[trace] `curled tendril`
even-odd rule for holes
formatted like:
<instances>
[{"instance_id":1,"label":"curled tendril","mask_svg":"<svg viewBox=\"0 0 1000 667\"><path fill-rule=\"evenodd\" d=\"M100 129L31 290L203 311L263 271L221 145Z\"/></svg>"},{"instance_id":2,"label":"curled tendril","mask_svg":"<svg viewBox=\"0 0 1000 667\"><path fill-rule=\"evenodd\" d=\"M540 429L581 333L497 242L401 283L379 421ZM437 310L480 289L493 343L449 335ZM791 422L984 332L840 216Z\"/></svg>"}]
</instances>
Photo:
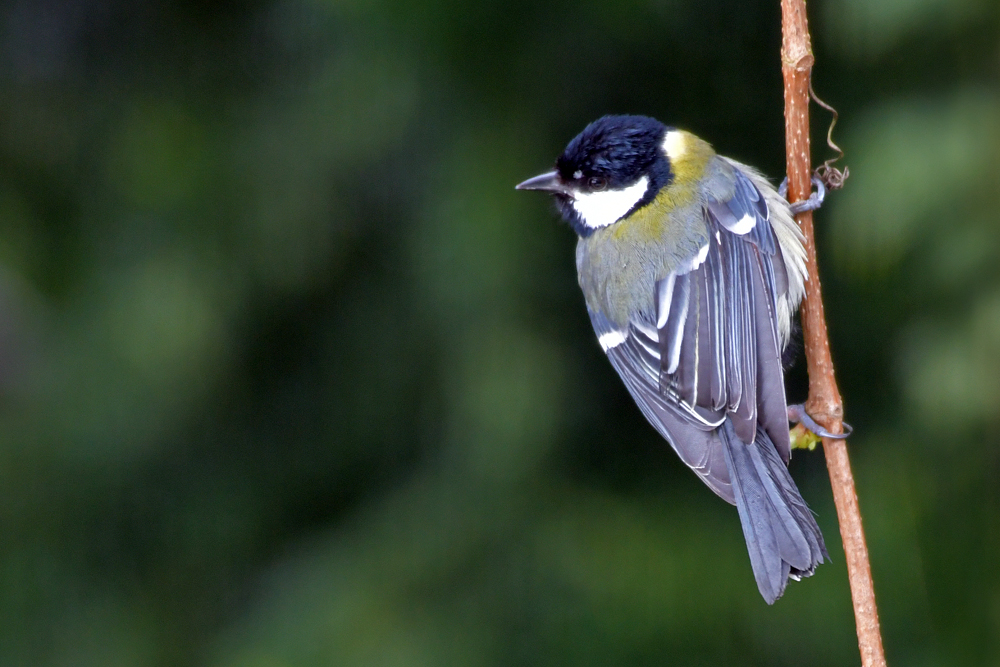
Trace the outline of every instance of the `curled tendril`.
<instances>
[{"instance_id":1,"label":"curled tendril","mask_svg":"<svg viewBox=\"0 0 1000 667\"><path fill-rule=\"evenodd\" d=\"M837 110L826 103L817 96L813 88L811 76L810 75L809 90L811 98L820 106L832 114L832 119L828 129L827 138L827 145L839 154L835 157L827 160L814 170L814 175L822 181L828 190L836 190L842 188L849 175L849 169L845 165L843 172L832 165L844 157L844 152L832 139L832 133L839 117Z\"/></svg>"}]
</instances>

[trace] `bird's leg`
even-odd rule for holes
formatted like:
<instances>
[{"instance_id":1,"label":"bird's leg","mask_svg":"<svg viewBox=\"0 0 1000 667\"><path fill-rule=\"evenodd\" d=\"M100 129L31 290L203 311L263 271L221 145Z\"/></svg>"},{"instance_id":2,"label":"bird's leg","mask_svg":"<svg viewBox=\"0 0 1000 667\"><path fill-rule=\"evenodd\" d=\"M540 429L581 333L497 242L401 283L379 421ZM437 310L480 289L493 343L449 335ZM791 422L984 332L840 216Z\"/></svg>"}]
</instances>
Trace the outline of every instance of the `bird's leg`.
<instances>
[{"instance_id":1,"label":"bird's leg","mask_svg":"<svg viewBox=\"0 0 1000 667\"><path fill-rule=\"evenodd\" d=\"M808 199L788 204L793 216L806 211L816 210L821 207L826 195L826 188L822 180L818 177L814 175L811 179L812 183L816 186L816 192L811 193ZM786 177L779 186L778 192L783 198L787 198L787 185L788 179Z\"/></svg>"},{"instance_id":2,"label":"bird's leg","mask_svg":"<svg viewBox=\"0 0 1000 667\"><path fill-rule=\"evenodd\" d=\"M798 424L792 431L793 447L798 448L804 448L813 449L818 438L809 436L811 434L820 438L847 439L854 430L847 422L843 422L844 434L832 434L817 423L808 415L803 404L794 404L787 407L788 421Z\"/></svg>"}]
</instances>

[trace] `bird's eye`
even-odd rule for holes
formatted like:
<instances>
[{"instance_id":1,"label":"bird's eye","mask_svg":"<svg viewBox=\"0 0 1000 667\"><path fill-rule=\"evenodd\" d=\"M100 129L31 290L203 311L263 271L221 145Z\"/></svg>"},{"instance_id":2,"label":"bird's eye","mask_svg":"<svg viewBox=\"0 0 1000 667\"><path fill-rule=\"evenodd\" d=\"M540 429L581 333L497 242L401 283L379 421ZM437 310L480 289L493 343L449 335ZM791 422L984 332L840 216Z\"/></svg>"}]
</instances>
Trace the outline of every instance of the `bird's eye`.
<instances>
[{"instance_id":1,"label":"bird's eye","mask_svg":"<svg viewBox=\"0 0 1000 667\"><path fill-rule=\"evenodd\" d=\"M588 185L589 189L593 191L597 191L604 190L607 186L607 179L603 177L599 176L593 176L588 179Z\"/></svg>"}]
</instances>

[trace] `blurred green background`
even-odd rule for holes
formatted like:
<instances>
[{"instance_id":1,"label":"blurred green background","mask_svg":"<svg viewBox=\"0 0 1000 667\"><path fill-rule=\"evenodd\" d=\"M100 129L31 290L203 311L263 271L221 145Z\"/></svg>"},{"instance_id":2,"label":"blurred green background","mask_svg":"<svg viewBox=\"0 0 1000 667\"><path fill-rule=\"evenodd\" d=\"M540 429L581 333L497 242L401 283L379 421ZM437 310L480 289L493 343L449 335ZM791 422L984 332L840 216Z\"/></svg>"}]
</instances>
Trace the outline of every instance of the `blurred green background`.
<instances>
[{"instance_id":1,"label":"blurred green background","mask_svg":"<svg viewBox=\"0 0 1000 667\"><path fill-rule=\"evenodd\" d=\"M822 453L798 452L791 468L827 537L833 561L769 609L756 591L736 512L703 487L643 420L594 340L573 273L574 236L543 197L514 191L514 184L543 170L586 123L608 112L645 113L698 133L722 152L780 177L784 167L778 2L652 0L539 2L257 0L253 2L81 0L7 0L0 13L0 665L134 666L850 665L859 661L843 556ZM898 665L1000 665L1000 6L993 0L818 0L810 4L818 92L842 112L837 132L853 176L817 218L828 319L848 416L858 433L851 443L890 663ZM820 162L828 116L815 109L814 155ZM788 381L792 400L806 397L801 360Z\"/></svg>"}]
</instances>

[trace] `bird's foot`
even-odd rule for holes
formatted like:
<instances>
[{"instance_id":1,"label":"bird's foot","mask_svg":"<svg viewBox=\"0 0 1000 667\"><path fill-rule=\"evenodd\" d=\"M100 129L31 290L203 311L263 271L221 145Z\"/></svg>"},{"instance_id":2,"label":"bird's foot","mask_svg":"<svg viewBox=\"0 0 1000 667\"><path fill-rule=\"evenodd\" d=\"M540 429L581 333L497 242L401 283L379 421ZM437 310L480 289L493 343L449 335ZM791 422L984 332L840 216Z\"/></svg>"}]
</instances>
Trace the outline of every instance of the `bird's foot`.
<instances>
[{"instance_id":1,"label":"bird's foot","mask_svg":"<svg viewBox=\"0 0 1000 667\"><path fill-rule=\"evenodd\" d=\"M811 193L808 199L788 204L793 216L803 212L815 210L821 207L826 195L826 186L819 177L814 175L811 179L812 184L816 187L816 191ZM788 179L786 177L779 186L778 192L782 197L787 199L787 189Z\"/></svg>"},{"instance_id":2,"label":"bird's foot","mask_svg":"<svg viewBox=\"0 0 1000 667\"><path fill-rule=\"evenodd\" d=\"M790 432L792 448L813 450L820 439L825 437L833 439L845 439L851 435L853 429L847 422L843 423L844 434L832 434L817 423L806 413L804 404L788 405L787 412L789 421L797 424Z\"/></svg>"}]
</instances>

